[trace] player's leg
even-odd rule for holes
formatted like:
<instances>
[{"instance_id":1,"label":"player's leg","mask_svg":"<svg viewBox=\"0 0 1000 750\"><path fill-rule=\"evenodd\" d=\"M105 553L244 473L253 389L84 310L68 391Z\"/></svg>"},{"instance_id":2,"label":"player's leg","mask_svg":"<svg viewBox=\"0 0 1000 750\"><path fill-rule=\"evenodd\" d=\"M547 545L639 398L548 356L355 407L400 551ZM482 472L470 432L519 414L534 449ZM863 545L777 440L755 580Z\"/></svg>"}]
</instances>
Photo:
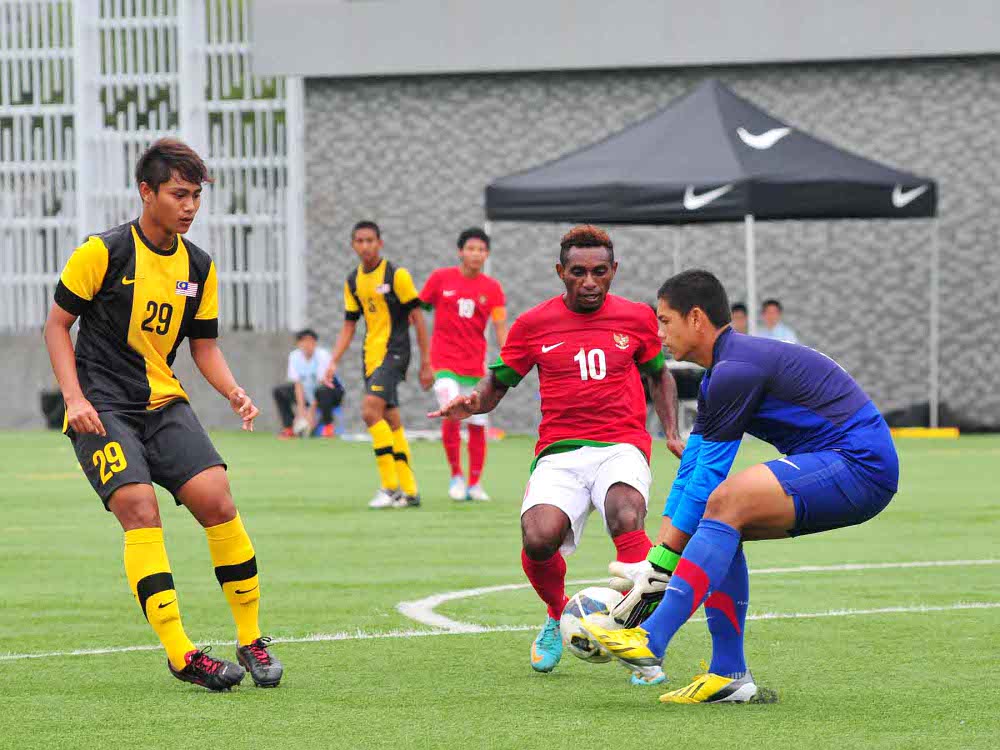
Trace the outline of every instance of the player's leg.
<instances>
[{"instance_id":1,"label":"player's leg","mask_svg":"<svg viewBox=\"0 0 1000 750\"><path fill-rule=\"evenodd\" d=\"M463 501L467 499L467 484L462 470L461 459L461 422L457 420L442 419L441 427L442 443L450 470L449 497L457 501ZM460 394L460 385L453 377L440 376L435 379L433 388L435 397L439 407L444 406Z\"/></svg>"},{"instance_id":2,"label":"player's leg","mask_svg":"<svg viewBox=\"0 0 1000 750\"><path fill-rule=\"evenodd\" d=\"M523 570L536 593L548 608L546 620L532 645L530 655L531 667L538 672L550 672L558 665L562 655L562 644L559 621L567 600L565 592L566 561L560 550L564 539L571 534L571 522L563 510L552 505L538 504L525 511L521 517L522 545L521 561Z\"/></svg>"},{"instance_id":3,"label":"player's leg","mask_svg":"<svg viewBox=\"0 0 1000 750\"><path fill-rule=\"evenodd\" d=\"M260 589L255 551L233 500L224 462L187 402L176 402L151 415L150 436L146 444L153 480L172 493L177 503L186 507L205 530L216 578L228 603L236 625L238 661L250 671L256 685L275 686L281 678L281 664L267 653L267 639L262 638L259 623Z\"/></svg>"},{"instance_id":4,"label":"player's leg","mask_svg":"<svg viewBox=\"0 0 1000 750\"><path fill-rule=\"evenodd\" d=\"M273 390L273 397L281 419L282 425L280 436L289 438L292 434L292 427L294 420L294 412L295 398L294 385L290 383L287 383L277 386Z\"/></svg>"},{"instance_id":5,"label":"player's leg","mask_svg":"<svg viewBox=\"0 0 1000 750\"><path fill-rule=\"evenodd\" d=\"M391 407L386 409L386 419L392 431L393 449L393 455L400 488L400 496L394 501L394 507L419 507L421 503L415 476L411 466L412 456L401 418L396 399L392 398ZM397 389L393 388L393 397Z\"/></svg>"},{"instance_id":6,"label":"player's leg","mask_svg":"<svg viewBox=\"0 0 1000 750\"><path fill-rule=\"evenodd\" d=\"M489 418L487 414L474 415L465 421L468 435L469 475L468 497L472 500L479 501L488 501L490 498L482 486L481 479L485 464L487 449L487 427ZM471 387L465 391L471 393Z\"/></svg>"},{"instance_id":7,"label":"player's leg","mask_svg":"<svg viewBox=\"0 0 1000 750\"><path fill-rule=\"evenodd\" d=\"M380 509L392 507L395 497L400 491L399 477L393 452L393 431L385 417L390 404L386 390L390 383L388 368L383 364L377 368L365 381L366 390L361 406L361 414L372 438L373 449L380 481L380 489L369 503L370 508Z\"/></svg>"}]
</instances>

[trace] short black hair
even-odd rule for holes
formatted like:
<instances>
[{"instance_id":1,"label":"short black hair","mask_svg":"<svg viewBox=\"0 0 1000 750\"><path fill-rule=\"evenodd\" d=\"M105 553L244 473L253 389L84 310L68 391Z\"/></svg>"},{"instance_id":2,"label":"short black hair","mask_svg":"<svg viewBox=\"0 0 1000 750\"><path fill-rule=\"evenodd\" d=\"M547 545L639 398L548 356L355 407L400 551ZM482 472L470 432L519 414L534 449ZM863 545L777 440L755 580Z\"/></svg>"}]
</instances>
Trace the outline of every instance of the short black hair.
<instances>
[{"instance_id":1,"label":"short black hair","mask_svg":"<svg viewBox=\"0 0 1000 750\"><path fill-rule=\"evenodd\" d=\"M140 156L135 169L135 176L137 188L144 181L154 192L158 192L160 185L169 181L174 173L184 180L198 185L212 181L204 161L190 146L175 138L162 138L157 140Z\"/></svg>"},{"instance_id":2,"label":"short black hair","mask_svg":"<svg viewBox=\"0 0 1000 750\"><path fill-rule=\"evenodd\" d=\"M479 239L485 243L487 250L490 250L490 239L484 229L477 227L471 227L462 231L458 237L457 244L457 249L462 249L470 239Z\"/></svg>"},{"instance_id":3,"label":"short black hair","mask_svg":"<svg viewBox=\"0 0 1000 750\"><path fill-rule=\"evenodd\" d=\"M741 312L746 315L748 312L747 306L741 302L736 302L731 307L731 313Z\"/></svg>"},{"instance_id":4,"label":"short black hair","mask_svg":"<svg viewBox=\"0 0 1000 750\"><path fill-rule=\"evenodd\" d=\"M309 328L305 328L300 330L295 333L295 337L296 343L302 339L307 337L311 337L315 340L318 340L318 335L313 329Z\"/></svg>"},{"instance_id":5,"label":"short black hair","mask_svg":"<svg viewBox=\"0 0 1000 750\"><path fill-rule=\"evenodd\" d=\"M358 230L365 229L370 229L374 231L377 238L381 239L381 234L379 226L376 222L369 220L361 220L354 225L351 232L351 239L353 240L355 234Z\"/></svg>"},{"instance_id":6,"label":"short black hair","mask_svg":"<svg viewBox=\"0 0 1000 750\"><path fill-rule=\"evenodd\" d=\"M695 269L685 271L666 280L658 292L658 298L665 301L669 306L685 316L695 307L702 309L710 321L717 329L731 322L731 311L725 290L718 278L706 270Z\"/></svg>"},{"instance_id":7,"label":"short black hair","mask_svg":"<svg viewBox=\"0 0 1000 750\"><path fill-rule=\"evenodd\" d=\"M573 247L581 248L602 247L608 249L609 261L613 266L615 260L613 243L610 237L604 230L592 225L578 225L565 234L561 239L560 246L560 264L565 267L567 263L569 250Z\"/></svg>"},{"instance_id":8,"label":"short black hair","mask_svg":"<svg viewBox=\"0 0 1000 750\"><path fill-rule=\"evenodd\" d=\"M779 312L783 312L783 307L779 300L775 298L769 298L764 300L762 304L761 309L763 310L770 306L776 306Z\"/></svg>"}]
</instances>

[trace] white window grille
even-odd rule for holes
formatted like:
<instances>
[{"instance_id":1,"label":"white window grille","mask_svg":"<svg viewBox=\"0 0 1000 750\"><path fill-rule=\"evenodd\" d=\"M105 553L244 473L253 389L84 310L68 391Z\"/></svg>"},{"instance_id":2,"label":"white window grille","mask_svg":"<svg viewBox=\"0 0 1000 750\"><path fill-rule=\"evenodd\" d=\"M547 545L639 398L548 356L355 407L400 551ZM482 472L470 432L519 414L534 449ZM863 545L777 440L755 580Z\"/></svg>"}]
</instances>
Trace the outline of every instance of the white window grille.
<instances>
[{"instance_id":1,"label":"white window grille","mask_svg":"<svg viewBox=\"0 0 1000 750\"><path fill-rule=\"evenodd\" d=\"M255 77L251 68L249 0L0 0L0 331L26 331L42 325L60 268L73 248L87 235L134 218L140 210L132 171L139 154L155 139L169 134L184 139L204 157L215 182L205 190L202 208L189 238L213 256L219 273L221 322L226 328L271 331L302 325L304 314L303 247L302 79Z\"/></svg>"}]
</instances>

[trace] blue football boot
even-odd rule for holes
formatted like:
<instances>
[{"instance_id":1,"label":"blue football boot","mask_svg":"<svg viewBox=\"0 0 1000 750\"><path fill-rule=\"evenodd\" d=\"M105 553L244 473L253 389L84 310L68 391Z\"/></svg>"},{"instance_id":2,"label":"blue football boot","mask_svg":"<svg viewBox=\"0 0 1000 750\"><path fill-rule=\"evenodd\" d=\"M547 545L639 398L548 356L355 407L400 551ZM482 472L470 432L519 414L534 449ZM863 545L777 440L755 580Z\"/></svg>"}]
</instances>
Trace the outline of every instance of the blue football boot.
<instances>
[{"instance_id":1,"label":"blue football boot","mask_svg":"<svg viewBox=\"0 0 1000 750\"><path fill-rule=\"evenodd\" d=\"M561 659L563 647L559 624L559 620L548 617L539 634L531 646L531 667L538 672L551 672L558 664Z\"/></svg>"}]
</instances>

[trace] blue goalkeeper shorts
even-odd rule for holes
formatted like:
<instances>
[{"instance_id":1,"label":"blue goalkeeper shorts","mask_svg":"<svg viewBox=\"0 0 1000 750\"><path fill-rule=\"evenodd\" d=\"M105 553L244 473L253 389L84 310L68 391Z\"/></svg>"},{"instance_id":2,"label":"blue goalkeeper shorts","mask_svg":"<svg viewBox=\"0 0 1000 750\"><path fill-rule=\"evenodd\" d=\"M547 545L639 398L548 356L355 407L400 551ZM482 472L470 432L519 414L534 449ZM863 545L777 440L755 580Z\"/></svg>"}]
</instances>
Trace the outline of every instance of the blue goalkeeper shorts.
<instances>
[{"instance_id":1,"label":"blue goalkeeper shorts","mask_svg":"<svg viewBox=\"0 0 1000 750\"><path fill-rule=\"evenodd\" d=\"M854 448L795 454L765 463L795 503L796 522L789 534L795 536L826 531L862 523L874 517L887 506L895 494L898 478L898 460L887 426Z\"/></svg>"}]
</instances>

